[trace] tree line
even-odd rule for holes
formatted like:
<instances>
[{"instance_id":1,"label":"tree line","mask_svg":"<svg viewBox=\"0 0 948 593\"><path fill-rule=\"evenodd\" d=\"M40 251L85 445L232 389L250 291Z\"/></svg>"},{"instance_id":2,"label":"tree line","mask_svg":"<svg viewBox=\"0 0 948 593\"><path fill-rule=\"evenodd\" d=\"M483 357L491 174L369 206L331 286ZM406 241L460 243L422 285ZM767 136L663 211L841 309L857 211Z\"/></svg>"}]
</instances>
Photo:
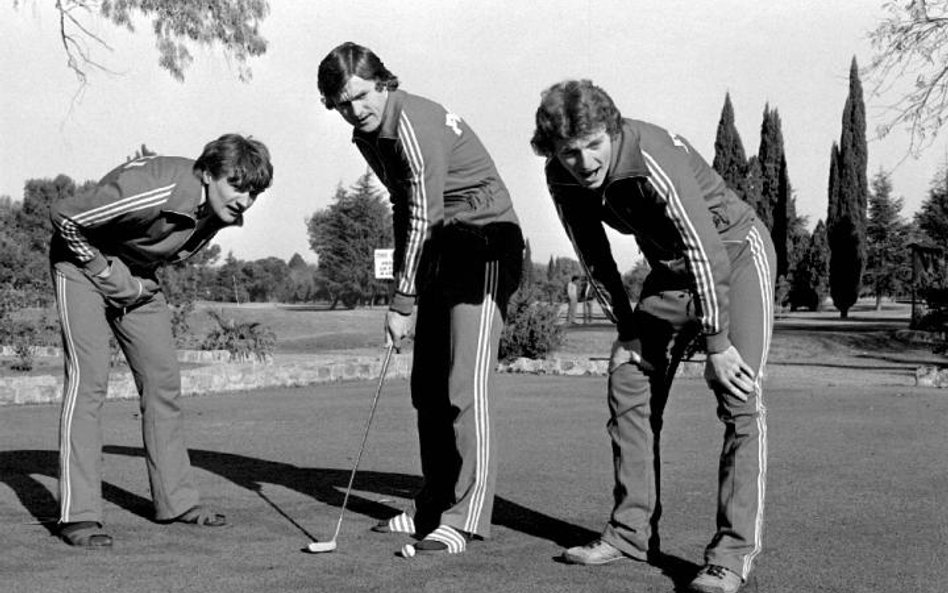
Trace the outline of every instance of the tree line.
<instances>
[{"instance_id":1,"label":"tree line","mask_svg":"<svg viewBox=\"0 0 948 593\"><path fill-rule=\"evenodd\" d=\"M792 308L821 309L828 297L844 317L859 296L872 295L878 299L905 296L912 291L913 274L912 253L922 254L928 266L915 266L915 282L939 286L940 275L928 271L941 262L948 239L948 164L934 177L929 194L912 220L902 217L903 198L895 196L889 174L882 169L868 182L865 110L858 67L854 58L850 70L850 88L841 119L840 139L830 147L827 189L827 215L809 232L807 217L798 214L785 151L781 119L776 106L764 105L758 152L748 157L737 129L730 93L725 96L714 145L713 167L739 196L752 206L772 234L777 252L777 305ZM391 212L385 192L368 170L349 187L338 186L329 206L313 213L306 223L310 247L318 257L318 264L309 263L297 252L287 262L274 256L247 262L229 254L222 260L219 246L213 245L189 261L162 270L162 280L169 302L184 309L192 301L309 303L321 301L334 308L387 303L390 285L374 278L374 249L393 246ZM21 202L0 196L0 313L22 306L48 306L53 298L46 257L51 229L47 214L51 203L88 189L94 182L78 184L65 174L54 178L27 180ZM524 254L524 283L531 294L548 302L562 301L570 277L583 274L576 259L552 256L546 265L533 262L529 242ZM642 261L623 275L630 294L635 298L648 267ZM151 153L143 144L141 154Z\"/></svg>"},{"instance_id":2,"label":"tree line","mask_svg":"<svg viewBox=\"0 0 948 593\"><path fill-rule=\"evenodd\" d=\"M839 141L832 143L828 165L826 218L818 220L812 232L807 229L807 217L798 215L783 142L782 123L776 107L764 106L758 153L747 158L737 129L730 94L726 95L717 131L713 167L739 196L752 206L771 233L777 253L776 305L794 309L821 310L828 298L844 318L860 296L874 296L878 308L884 298L907 297L917 287L923 296L931 296L940 276L930 271L943 265L948 239L948 163L936 175L918 213L908 220L902 214L904 198L895 196L890 174L881 168L870 181L867 172L868 155L865 108L858 64L854 57L850 66L848 95L843 108Z\"/></svg>"}]
</instances>

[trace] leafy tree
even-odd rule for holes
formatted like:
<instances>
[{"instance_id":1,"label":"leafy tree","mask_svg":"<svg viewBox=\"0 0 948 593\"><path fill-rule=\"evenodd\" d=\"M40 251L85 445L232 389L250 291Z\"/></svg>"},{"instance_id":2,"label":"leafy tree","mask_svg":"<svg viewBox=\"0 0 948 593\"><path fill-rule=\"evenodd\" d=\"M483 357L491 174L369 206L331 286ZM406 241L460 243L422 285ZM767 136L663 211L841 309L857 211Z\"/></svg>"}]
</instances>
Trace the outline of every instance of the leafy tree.
<instances>
[{"instance_id":1,"label":"leafy tree","mask_svg":"<svg viewBox=\"0 0 948 593\"><path fill-rule=\"evenodd\" d=\"M932 181L928 196L923 202L915 216L915 222L918 229L922 234L921 239L927 243L942 249L948 248L948 163L946 163Z\"/></svg>"},{"instance_id":2,"label":"leafy tree","mask_svg":"<svg viewBox=\"0 0 948 593\"><path fill-rule=\"evenodd\" d=\"M715 171L719 173L730 188L736 192L738 196L744 197L744 186L747 173L747 159L743 145L735 124L734 112L729 93L727 93L718 126L715 142L715 155L712 166Z\"/></svg>"},{"instance_id":3,"label":"leafy tree","mask_svg":"<svg viewBox=\"0 0 948 593\"><path fill-rule=\"evenodd\" d=\"M288 263L289 274L292 288L290 293L287 297L288 302L310 302L316 300L319 290L317 279L318 275L316 266L305 262L300 254L294 253Z\"/></svg>"},{"instance_id":4,"label":"leafy tree","mask_svg":"<svg viewBox=\"0 0 948 593\"><path fill-rule=\"evenodd\" d=\"M866 278L876 297L876 310L881 309L882 297L903 294L909 280L911 263L907 246L907 228L900 215L903 205L903 199L892 197L892 183L889 175L880 169L872 182L872 191L869 197L869 209L867 227L867 251Z\"/></svg>"},{"instance_id":5,"label":"leafy tree","mask_svg":"<svg viewBox=\"0 0 948 593\"><path fill-rule=\"evenodd\" d=\"M830 190L827 221L828 240L831 254L830 263L830 284L833 301L842 318L847 318L849 310L859 297L862 274L865 263L865 239L868 192L865 110L857 64L854 57L850 71L850 87L843 113L841 138L838 145L834 144L832 154Z\"/></svg>"},{"instance_id":6,"label":"leafy tree","mask_svg":"<svg viewBox=\"0 0 948 593\"><path fill-rule=\"evenodd\" d=\"M67 60L67 65L84 85L89 69L106 70L92 55L92 46L112 50L107 41L91 31L88 19L100 19L131 31L135 30L133 21L138 16L151 19L151 28L155 33L160 66L166 70L178 81L184 81L184 72L193 60L190 48L196 45L208 47L218 45L223 49L225 55L236 62L240 81L251 79L251 71L247 64L247 59L266 53L267 41L259 34L259 26L269 13L269 3L265 0L209 0L202 2L193 2L186 0L54 0L54 6L59 16L59 33ZM21 4L23 0L13 0L14 8Z\"/></svg>"},{"instance_id":7,"label":"leafy tree","mask_svg":"<svg viewBox=\"0 0 948 593\"><path fill-rule=\"evenodd\" d=\"M829 250L825 223L820 219L809 239L807 247L801 260L798 264L792 279L789 297L789 304L792 311L802 307L815 311L819 311L828 293L829 279Z\"/></svg>"},{"instance_id":8,"label":"leafy tree","mask_svg":"<svg viewBox=\"0 0 948 593\"><path fill-rule=\"evenodd\" d=\"M638 301L643 287L645 279L651 270L650 266L645 258L641 258L635 264L632 269L622 275L622 282L631 301Z\"/></svg>"},{"instance_id":9,"label":"leafy tree","mask_svg":"<svg viewBox=\"0 0 948 593\"><path fill-rule=\"evenodd\" d=\"M349 308L368 302L380 294L387 293L387 286L374 278L374 250L378 248L390 248L393 243L391 208L382 200L382 192L378 190L371 172L367 170L348 191L341 186L337 188L333 203L326 209L315 212L307 223L310 246L319 255L319 270L332 297L331 308L340 301Z\"/></svg>"},{"instance_id":10,"label":"leafy tree","mask_svg":"<svg viewBox=\"0 0 948 593\"><path fill-rule=\"evenodd\" d=\"M887 1L884 6L889 15L868 34L875 51L868 71L875 81L872 94L883 95L898 81L907 77L911 84L891 106L888 121L878 128L879 135L884 136L895 127L905 127L910 134L909 151L917 153L932 142L945 121L945 113L948 108L948 0Z\"/></svg>"},{"instance_id":11,"label":"leafy tree","mask_svg":"<svg viewBox=\"0 0 948 593\"><path fill-rule=\"evenodd\" d=\"M185 261L161 268L158 273L161 281L162 289L172 314L172 332L178 346L184 348L196 346L195 339L192 335L189 319L195 308L195 301L202 299L207 299L211 297L215 274L212 267L219 257L221 249L218 245L211 244Z\"/></svg>"},{"instance_id":12,"label":"leafy tree","mask_svg":"<svg viewBox=\"0 0 948 593\"><path fill-rule=\"evenodd\" d=\"M53 179L30 179L25 183L22 203L12 203L0 218L0 222L3 226L0 242L0 285L23 293L28 303L44 305L52 301L53 294L50 278L48 256L49 242L52 230L48 212L53 202L73 196L78 191L74 181L66 175L60 175Z\"/></svg>"},{"instance_id":13,"label":"leafy tree","mask_svg":"<svg viewBox=\"0 0 948 593\"><path fill-rule=\"evenodd\" d=\"M547 281L539 290L546 300L552 303L563 302L566 300L566 286L573 275L582 276L583 272L581 267L578 261L574 259L565 257L559 257L555 258L551 255L550 262L547 267Z\"/></svg>"}]
</instances>

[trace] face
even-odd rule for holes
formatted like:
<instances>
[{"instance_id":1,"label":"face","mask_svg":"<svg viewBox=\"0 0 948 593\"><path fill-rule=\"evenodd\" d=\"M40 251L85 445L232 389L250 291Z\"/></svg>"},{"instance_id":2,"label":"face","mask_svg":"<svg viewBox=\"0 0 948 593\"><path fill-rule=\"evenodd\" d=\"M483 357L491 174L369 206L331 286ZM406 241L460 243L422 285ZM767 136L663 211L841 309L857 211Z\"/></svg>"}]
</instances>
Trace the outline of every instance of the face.
<instances>
[{"instance_id":1,"label":"face","mask_svg":"<svg viewBox=\"0 0 948 593\"><path fill-rule=\"evenodd\" d=\"M610 136L604 128L578 138L558 141L555 146L555 156L583 187L594 189L600 188L605 180L610 165L612 153L612 144Z\"/></svg>"},{"instance_id":2,"label":"face","mask_svg":"<svg viewBox=\"0 0 948 593\"><path fill-rule=\"evenodd\" d=\"M377 90L375 81L366 80L354 75L348 80L336 102L334 107L350 125L360 132L369 133L376 131L381 124L383 112L388 98L388 90Z\"/></svg>"},{"instance_id":3,"label":"face","mask_svg":"<svg viewBox=\"0 0 948 593\"><path fill-rule=\"evenodd\" d=\"M207 188L207 196L208 204L214 214L225 224L234 224L240 220L243 213L252 206L257 196L246 192L241 192L230 185L225 175L216 180L211 177L209 173L205 172L203 178Z\"/></svg>"}]
</instances>

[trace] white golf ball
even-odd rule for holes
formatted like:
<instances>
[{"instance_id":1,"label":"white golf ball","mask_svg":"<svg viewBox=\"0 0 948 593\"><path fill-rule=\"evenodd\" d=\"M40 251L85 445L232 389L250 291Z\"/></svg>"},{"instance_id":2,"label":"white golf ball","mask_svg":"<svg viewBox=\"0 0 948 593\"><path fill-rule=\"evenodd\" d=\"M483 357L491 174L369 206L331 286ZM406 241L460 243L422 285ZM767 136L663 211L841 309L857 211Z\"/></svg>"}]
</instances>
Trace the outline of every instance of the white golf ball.
<instances>
[{"instance_id":1,"label":"white golf ball","mask_svg":"<svg viewBox=\"0 0 948 593\"><path fill-rule=\"evenodd\" d=\"M415 556L416 550L412 544L405 544L401 550L401 555L405 558L411 558Z\"/></svg>"}]
</instances>

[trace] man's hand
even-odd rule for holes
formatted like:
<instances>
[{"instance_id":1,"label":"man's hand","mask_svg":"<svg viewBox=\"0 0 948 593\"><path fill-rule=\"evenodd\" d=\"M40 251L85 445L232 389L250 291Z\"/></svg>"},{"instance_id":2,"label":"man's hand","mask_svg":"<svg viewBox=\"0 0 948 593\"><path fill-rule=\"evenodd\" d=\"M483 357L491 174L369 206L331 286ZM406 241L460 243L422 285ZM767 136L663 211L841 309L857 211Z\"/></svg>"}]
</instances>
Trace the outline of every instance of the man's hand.
<instances>
[{"instance_id":1,"label":"man's hand","mask_svg":"<svg viewBox=\"0 0 948 593\"><path fill-rule=\"evenodd\" d=\"M410 336L414 323L411 315L404 315L396 311L389 310L386 315L385 324L385 342L386 346L394 344L396 350L400 350L402 340Z\"/></svg>"},{"instance_id":2,"label":"man's hand","mask_svg":"<svg viewBox=\"0 0 948 593\"><path fill-rule=\"evenodd\" d=\"M719 386L742 401L746 401L754 388L755 378L753 370L742 358L736 348L732 345L727 350L708 355L705 372L705 379L712 388Z\"/></svg>"},{"instance_id":3,"label":"man's hand","mask_svg":"<svg viewBox=\"0 0 948 593\"><path fill-rule=\"evenodd\" d=\"M640 354L641 345L639 340L631 340L623 341L618 339L613 342L608 372L611 373L623 364L628 363L636 365L644 372L648 373L653 371L654 367L645 361Z\"/></svg>"}]
</instances>

